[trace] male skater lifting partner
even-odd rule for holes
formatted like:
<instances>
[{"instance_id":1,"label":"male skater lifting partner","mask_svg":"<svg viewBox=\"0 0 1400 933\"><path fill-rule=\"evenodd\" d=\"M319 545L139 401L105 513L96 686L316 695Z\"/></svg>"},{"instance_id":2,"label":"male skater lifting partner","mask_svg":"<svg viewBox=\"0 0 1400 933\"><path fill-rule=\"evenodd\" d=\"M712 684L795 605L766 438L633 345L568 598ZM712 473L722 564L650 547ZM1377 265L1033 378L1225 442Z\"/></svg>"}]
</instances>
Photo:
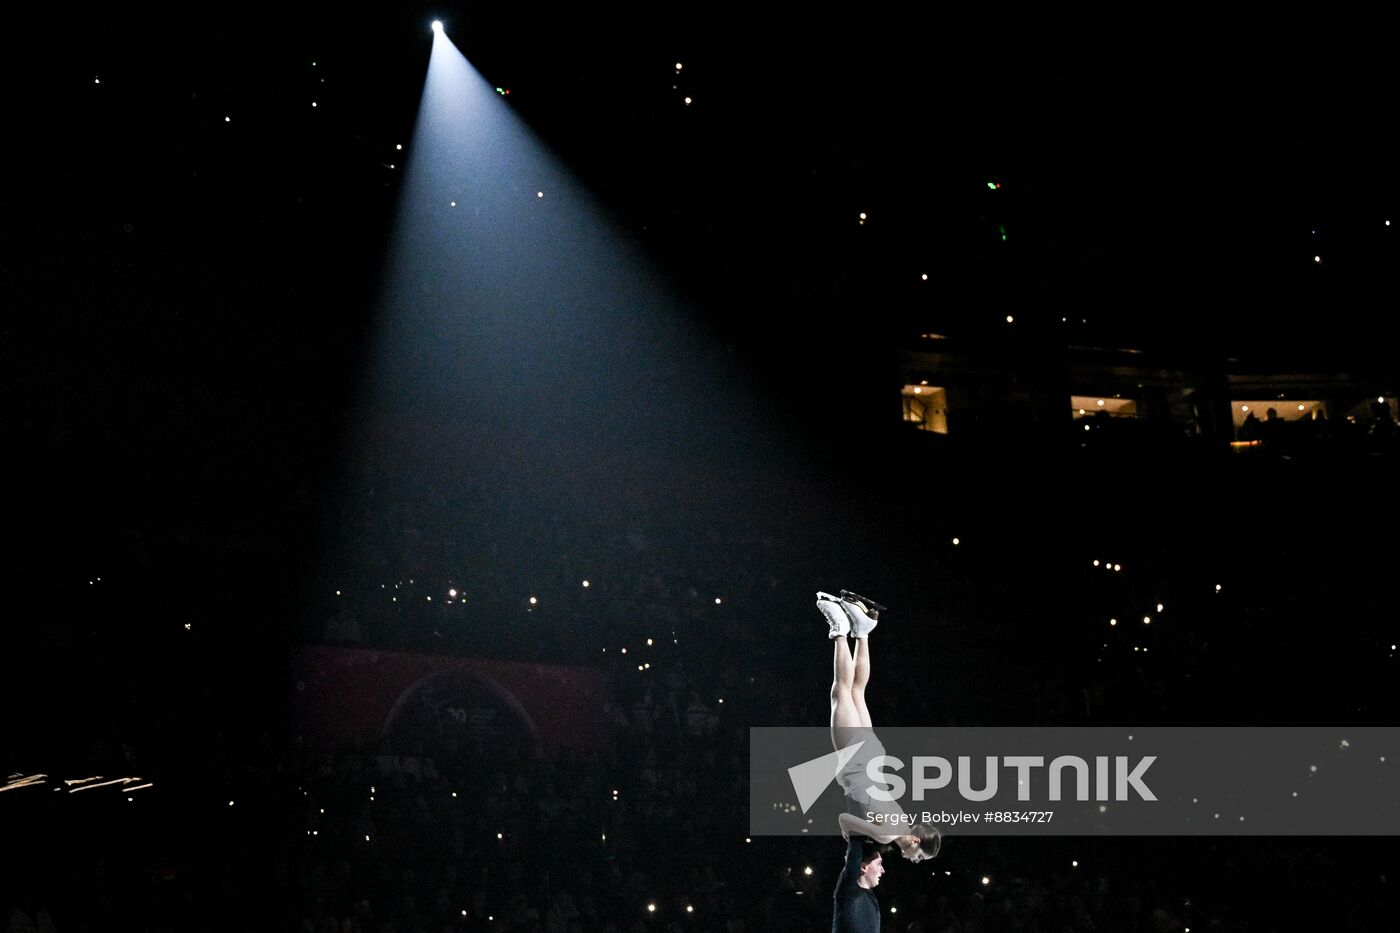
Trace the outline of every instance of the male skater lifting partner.
<instances>
[{"instance_id":1,"label":"male skater lifting partner","mask_svg":"<svg viewBox=\"0 0 1400 933\"><path fill-rule=\"evenodd\" d=\"M817 606L829 623L829 636L833 644L833 678L830 690L832 746L838 751L859 742L860 746L836 777L846 794L850 811L839 816L843 836L850 842L854 832L876 843L896 845L904 858L916 863L937 854L942 839L934 826L910 822L897 802L874 801L868 792L871 782L866 769L871 760L886 753L874 731L864 696L871 668L869 636L878 623L878 612L844 590L841 598L817 592ZM871 812L890 816L880 826L866 818ZM908 834L888 832L889 827L910 826ZM847 635L854 636L854 650L848 645ZM878 872L873 883L878 884Z\"/></svg>"},{"instance_id":2,"label":"male skater lifting partner","mask_svg":"<svg viewBox=\"0 0 1400 933\"><path fill-rule=\"evenodd\" d=\"M846 847L845 863L837 881L833 899L833 933L880 933L880 909L873 889L878 886L885 870L883 856L893 842L904 857L916 863L937 854L941 839L935 827L915 824L909 834L890 834L860 815L868 812L903 813L898 804L872 801L867 791L870 782L865 770L869 760L885 752L873 730L864 695L870 672L869 635L877 625L878 611L857 599L838 598L818 591L817 606L829 623L834 655L831 691L831 738L836 751L858 742L863 743L837 777L855 813L841 813L839 820ZM855 636L854 653L847 644L847 635Z\"/></svg>"}]
</instances>

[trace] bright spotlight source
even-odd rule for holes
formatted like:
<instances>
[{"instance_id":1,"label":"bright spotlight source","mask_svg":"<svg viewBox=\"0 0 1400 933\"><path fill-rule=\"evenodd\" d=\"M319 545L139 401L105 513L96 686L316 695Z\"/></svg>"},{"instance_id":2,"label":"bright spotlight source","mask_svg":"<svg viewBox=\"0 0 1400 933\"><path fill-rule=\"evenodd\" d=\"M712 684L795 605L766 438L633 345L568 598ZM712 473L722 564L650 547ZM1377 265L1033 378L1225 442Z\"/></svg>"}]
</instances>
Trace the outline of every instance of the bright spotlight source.
<instances>
[{"instance_id":1,"label":"bright spotlight source","mask_svg":"<svg viewBox=\"0 0 1400 933\"><path fill-rule=\"evenodd\" d=\"M438 20L434 20L431 25L431 27L434 32L441 33L443 28L442 22Z\"/></svg>"}]
</instances>

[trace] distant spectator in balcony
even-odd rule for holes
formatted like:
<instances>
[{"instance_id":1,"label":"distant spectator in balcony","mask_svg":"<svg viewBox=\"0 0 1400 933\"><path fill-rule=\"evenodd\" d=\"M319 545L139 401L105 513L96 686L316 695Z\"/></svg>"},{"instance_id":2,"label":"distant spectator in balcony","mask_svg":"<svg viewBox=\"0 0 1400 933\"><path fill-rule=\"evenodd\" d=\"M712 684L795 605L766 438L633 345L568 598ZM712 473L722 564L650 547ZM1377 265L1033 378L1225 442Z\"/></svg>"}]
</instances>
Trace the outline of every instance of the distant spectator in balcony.
<instances>
[{"instance_id":1,"label":"distant spectator in balcony","mask_svg":"<svg viewBox=\"0 0 1400 933\"><path fill-rule=\"evenodd\" d=\"M1391 414L1389 407L1384 401L1374 400L1369 403L1372 419L1366 431L1372 450L1391 450L1395 448L1400 440L1400 433Z\"/></svg>"},{"instance_id":2,"label":"distant spectator in balcony","mask_svg":"<svg viewBox=\"0 0 1400 933\"><path fill-rule=\"evenodd\" d=\"M1275 408L1271 407L1266 410L1266 416L1263 422L1259 425L1258 436L1263 440L1266 447L1272 446L1277 450L1284 442L1286 429L1284 421L1279 415Z\"/></svg>"}]
</instances>

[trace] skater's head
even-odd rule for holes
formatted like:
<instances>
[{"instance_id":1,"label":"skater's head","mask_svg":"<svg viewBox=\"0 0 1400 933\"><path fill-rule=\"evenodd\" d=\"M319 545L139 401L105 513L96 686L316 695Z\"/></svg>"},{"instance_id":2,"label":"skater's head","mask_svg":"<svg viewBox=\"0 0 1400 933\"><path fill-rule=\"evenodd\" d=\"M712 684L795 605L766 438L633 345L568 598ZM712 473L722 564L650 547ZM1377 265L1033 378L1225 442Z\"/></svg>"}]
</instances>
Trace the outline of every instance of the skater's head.
<instances>
[{"instance_id":1,"label":"skater's head","mask_svg":"<svg viewBox=\"0 0 1400 933\"><path fill-rule=\"evenodd\" d=\"M917 823L912 826L910 834L898 837L896 841L904 858L916 863L937 855L941 844L941 835L935 827L922 823Z\"/></svg>"},{"instance_id":2,"label":"skater's head","mask_svg":"<svg viewBox=\"0 0 1400 933\"><path fill-rule=\"evenodd\" d=\"M872 888L878 885L885 870L883 859L883 847L865 843L862 847L861 872L857 882L861 887Z\"/></svg>"}]
</instances>

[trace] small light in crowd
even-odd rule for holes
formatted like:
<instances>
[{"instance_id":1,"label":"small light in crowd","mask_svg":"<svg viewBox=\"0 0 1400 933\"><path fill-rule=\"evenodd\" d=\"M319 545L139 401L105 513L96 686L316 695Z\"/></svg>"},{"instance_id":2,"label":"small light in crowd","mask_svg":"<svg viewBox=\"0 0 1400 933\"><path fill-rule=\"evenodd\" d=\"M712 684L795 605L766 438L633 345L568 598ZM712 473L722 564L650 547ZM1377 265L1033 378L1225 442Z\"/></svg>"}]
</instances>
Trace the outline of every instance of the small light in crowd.
<instances>
[{"instance_id":1,"label":"small light in crowd","mask_svg":"<svg viewBox=\"0 0 1400 933\"><path fill-rule=\"evenodd\" d=\"M893 914L897 913L897 907L893 906L891 906L890 910L891 914Z\"/></svg>"},{"instance_id":2,"label":"small light in crowd","mask_svg":"<svg viewBox=\"0 0 1400 933\"><path fill-rule=\"evenodd\" d=\"M455 589L449 589L448 594L450 598L456 598L459 592Z\"/></svg>"},{"instance_id":3,"label":"small light in crowd","mask_svg":"<svg viewBox=\"0 0 1400 933\"><path fill-rule=\"evenodd\" d=\"M647 908L648 912L655 912L657 906L653 903L648 903Z\"/></svg>"},{"instance_id":4,"label":"small light in crowd","mask_svg":"<svg viewBox=\"0 0 1400 933\"><path fill-rule=\"evenodd\" d=\"M626 654L628 649L624 646L621 650L621 653L625 655Z\"/></svg>"},{"instance_id":5,"label":"small light in crowd","mask_svg":"<svg viewBox=\"0 0 1400 933\"><path fill-rule=\"evenodd\" d=\"M867 215L864 211L859 214L859 218L862 222L863 221L867 219Z\"/></svg>"},{"instance_id":6,"label":"small light in crowd","mask_svg":"<svg viewBox=\"0 0 1400 933\"><path fill-rule=\"evenodd\" d=\"M325 811L324 808L319 808L319 813L323 815L324 815Z\"/></svg>"},{"instance_id":7,"label":"small light in crowd","mask_svg":"<svg viewBox=\"0 0 1400 933\"><path fill-rule=\"evenodd\" d=\"M717 699L719 704L723 704L724 703L724 699L722 697Z\"/></svg>"},{"instance_id":8,"label":"small light in crowd","mask_svg":"<svg viewBox=\"0 0 1400 933\"><path fill-rule=\"evenodd\" d=\"M401 151L403 148L402 144L396 144L395 148L397 152L398 151Z\"/></svg>"},{"instance_id":9,"label":"small light in crowd","mask_svg":"<svg viewBox=\"0 0 1400 933\"><path fill-rule=\"evenodd\" d=\"M652 646L653 644L653 639L649 637L646 641L647 646Z\"/></svg>"},{"instance_id":10,"label":"small light in crowd","mask_svg":"<svg viewBox=\"0 0 1400 933\"><path fill-rule=\"evenodd\" d=\"M1100 561L1096 559L1092 561L1093 565L1093 566L1097 567L1100 565Z\"/></svg>"},{"instance_id":11,"label":"small light in crowd","mask_svg":"<svg viewBox=\"0 0 1400 933\"><path fill-rule=\"evenodd\" d=\"M1156 603L1156 611L1161 612L1164 610L1164 605L1161 603Z\"/></svg>"},{"instance_id":12,"label":"small light in crowd","mask_svg":"<svg viewBox=\"0 0 1400 933\"><path fill-rule=\"evenodd\" d=\"M747 845L747 843L751 843L751 838L746 837L745 841Z\"/></svg>"},{"instance_id":13,"label":"small light in crowd","mask_svg":"<svg viewBox=\"0 0 1400 933\"><path fill-rule=\"evenodd\" d=\"M451 796L454 798L455 798L458 796L457 792L453 791Z\"/></svg>"},{"instance_id":14,"label":"small light in crowd","mask_svg":"<svg viewBox=\"0 0 1400 933\"><path fill-rule=\"evenodd\" d=\"M1146 624L1150 624L1151 620L1150 616L1144 616L1143 619L1143 623Z\"/></svg>"},{"instance_id":15,"label":"small light in crowd","mask_svg":"<svg viewBox=\"0 0 1400 933\"><path fill-rule=\"evenodd\" d=\"M461 910L461 915L462 917L466 917L469 913L465 910Z\"/></svg>"},{"instance_id":16,"label":"small light in crowd","mask_svg":"<svg viewBox=\"0 0 1400 933\"><path fill-rule=\"evenodd\" d=\"M921 280L923 281L927 281L929 277L926 273L921 275Z\"/></svg>"},{"instance_id":17,"label":"small light in crowd","mask_svg":"<svg viewBox=\"0 0 1400 933\"><path fill-rule=\"evenodd\" d=\"M1014 322L1014 317L1011 315L1006 315L1006 323L1010 324Z\"/></svg>"},{"instance_id":18,"label":"small light in crowd","mask_svg":"<svg viewBox=\"0 0 1400 933\"><path fill-rule=\"evenodd\" d=\"M235 804L236 803L232 800L231 799L228 804L232 808Z\"/></svg>"},{"instance_id":19,"label":"small light in crowd","mask_svg":"<svg viewBox=\"0 0 1400 933\"><path fill-rule=\"evenodd\" d=\"M1111 618L1109 622L1110 626L1116 626L1117 623L1116 618Z\"/></svg>"},{"instance_id":20,"label":"small light in crowd","mask_svg":"<svg viewBox=\"0 0 1400 933\"><path fill-rule=\"evenodd\" d=\"M693 913L694 909L692 905L687 905L686 908L686 912L689 913Z\"/></svg>"},{"instance_id":21,"label":"small light in crowd","mask_svg":"<svg viewBox=\"0 0 1400 933\"><path fill-rule=\"evenodd\" d=\"M590 581L586 579L582 581L582 587L587 589L590 585Z\"/></svg>"},{"instance_id":22,"label":"small light in crowd","mask_svg":"<svg viewBox=\"0 0 1400 933\"><path fill-rule=\"evenodd\" d=\"M1216 584L1215 587L1215 592L1220 592L1222 588L1220 584Z\"/></svg>"},{"instance_id":23,"label":"small light in crowd","mask_svg":"<svg viewBox=\"0 0 1400 933\"><path fill-rule=\"evenodd\" d=\"M532 596L528 598L531 605L536 605L538 601L536 597Z\"/></svg>"},{"instance_id":24,"label":"small light in crowd","mask_svg":"<svg viewBox=\"0 0 1400 933\"><path fill-rule=\"evenodd\" d=\"M952 544L957 547L960 543L960 537L952 537Z\"/></svg>"},{"instance_id":25,"label":"small light in crowd","mask_svg":"<svg viewBox=\"0 0 1400 933\"><path fill-rule=\"evenodd\" d=\"M650 662L647 662L643 665L644 669L649 669L651 665L650 666Z\"/></svg>"},{"instance_id":26,"label":"small light in crowd","mask_svg":"<svg viewBox=\"0 0 1400 933\"><path fill-rule=\"evenodd\" d=\"M1314 258L1314 262L1316 263L1320 263L1321 259L1319 255L1315 255Z\"/></svg>"},{"instance_id":27,"label":"small light in crowd","mask_svg":"<svg viewBox=\"0 0 1400 933\"><path fill-rule=\"evenodd\" d=\"M503 838L503 834L499 832L495 835L498 840L502 840Z\"/></svg>"},{"instance_id":28,"label":"small light in crowd","mask_svg":"<svg viewBox=\"0 0 1400 933\"><path fill-rule=\"evenodd\" d=\"M543 191L537 191L537 198L542 198L545 196L544 195Z\"/></svg>"},{"instance_id":29,"label":"small light in crowd","mask_svg":"<svg viewBox=\"0 0 1400 933\"><path fill-rule=\"evenodd\" d=\"M188 631L192 629L192 623L188 622L184 623L184 629Z\"/></svg>"},{"instance_id":30,"label":"small light in crowd","mask_svg":"<svg viewBox=\"0 0 1400 933\"><path fill-rule=\"evenodd\" d=\"M983 875L980 882L984 885L990 884L990 877Z\"/></svg>"},{"instance_id":31,"label":"small light in crowd","mask_svg":"<svg viewBox=\"0 0 1400 933\"><path fill-rule=\"evenodd\" d=\"M1241 408L1241 412L1246 414L1249 410L1249 406L1247 405L1242 405Z\"/></svg>"},{"instance_id":32,"label":"small light in crowd","mask_svg":"<svg viewBox=\"0 0 1400 933\"><path fill-rule=\"evenodd\" d=\"M365 834L365 839L366 843L371 841L371 837L367 834L366 836Z\"/></svg>"},{"instance_id":33,"label":"small light in crowd","mask_svg":"<svg viewBox=\"0 0 1400 933\"><path fill-rule=\"evenodd\" d=\"M810 876L814 870L810 866L804 868L804 874Z\"/></svg>"},{"instance_id":34,"label":"small light in crowd","mask_svg":"<svg viewBox=\"0 0 1400 933\"><path fill-rule=\"evenodd\" d=\"M94 80L94 84L99 84L100 86L100 77L95 77Z\"/></svg>"},{"instance_id":35,"label":"small light in crowd","mask_svg":"<svg viewBox=\"0 0 1400 933\"><path fill-rule=\"evenodd\" d=\"M1116 572L1121 572L1121 565L1115 563L1113 566L1113 570Z\"/></svg>"},{"instance_id":36,"label":"small light in crowd","mask_svg":"<svg viewBox=\"0 0 1400 933\"><path fill-rule=\"evenodd\" d=\"M722 604L722 599L718 597L716 597L714 601L716 605L718 605Z\"/></svg>"},{"instance_id":37,"label":"small light in crowd","mask_svg":"<svg viewBox=\"0 0 1400 933\"><path fill-rule=\"evenodd\" d=\"M919 387L915 387L914 392L914 394L921 394L923 388Z\"/></svg>"},{"instance_id":38,"label":"small light in crowd","mask_svg":"<svg viewBox=\"0 0 1400 933\"><path fill-rule=\"evenodd\" d=\"M1079 864L1077 860L1073 860L1072 863L1072 867L1073 867L1077 868Z\"/></svg>"},{"instance_id":39,"label":"small light in crowd","mask_svg":"<svg viewBox=\"0 0 1400 933\"><path fill-rule=\"evenodd\" d=\"M231 122L231 118L229 116L225 116L224 120L226 123Z\"/></svg>"},{"instance_id":40,"label":"small light in crowd","mask_svg":"<svg viewBox=\"0 0 1400 933\"><path fill-rule=\"evenodd\" d=\"M1099 407L1103 407L1105 403L1103 399L1098 399L1096 403Z\"/></svg>"},{"instance_id":41,"label":"small light in crowd","mask_svg":"<svg viewBox=\"0 0 1400 933\"><path fill-rule=\"evenodd\" d=\"M678 71L682 70L683 67L682 63L678 62L675 65L676 70Z\"/></svg>"},{"instance_id":42,"label":"small light in crowd","mask_svg":"<svg viewBox=\"0 0 1400 933\"><path fill-rule=\"evenodd\" d=\"M317 104L314 100L311 104L312 107L315 108L317 107Z\"/></svg>"},{"instance_id":43,"label":"small light in crowd","mask_svg":"<svg viewBox=\"0 0 1400 933\"><path fill-rule=\"evenodd\" d=\"M688 97L684 97L684 103L689 106L692 102L692 98Z\"/></svg>"},{"instance_id":44,"label":"small light in crowd","mask_svg":"<svg viewBox=\"0 0 1400 933\"><path fill-rule=\"evenodd\" d=\"M432 601L432 597L431 596L427 596L426 599L426 601Z\"/></svg>"},{"instance_id":45,"label":"small light in crowd","mask_svg":"<svg viewBox=\"0 0 1400 933\"><path fill-rule=\"evenodd\" d=\"M457 202L454 200L450 202L450 207L454 208L457 206Z\"/></svg>"},{"instance_id":46,"label":"small light in crowd","mask_svg":"<svg viewBox=\"0 0 1400 933\"><path fill-rule=\"evenodd\" d=\"M1305 410L1305 405L1301 404L1300 403L1297 407L1300 412Z\"/></svg>"},{"instance_id":47,"label":"small light in crowd","mask_svg":"<svg viewBox=\"0 0 1400 933\"><path fill-rule=\"evenodd\" d=\"M1377 397L1377 402L1380 403L1384 403L1384 397Z\"/></svg>"},{"instance_id":48,"label":"small light in crowd","mask_svg":"<svg viewBox=\"0 0 1400 933\"><path fill-rule=\"evenodd\" d=\"M644 671L644 666L642 665L638 665L638 671Z\"/></svg>"}]
</instances>

